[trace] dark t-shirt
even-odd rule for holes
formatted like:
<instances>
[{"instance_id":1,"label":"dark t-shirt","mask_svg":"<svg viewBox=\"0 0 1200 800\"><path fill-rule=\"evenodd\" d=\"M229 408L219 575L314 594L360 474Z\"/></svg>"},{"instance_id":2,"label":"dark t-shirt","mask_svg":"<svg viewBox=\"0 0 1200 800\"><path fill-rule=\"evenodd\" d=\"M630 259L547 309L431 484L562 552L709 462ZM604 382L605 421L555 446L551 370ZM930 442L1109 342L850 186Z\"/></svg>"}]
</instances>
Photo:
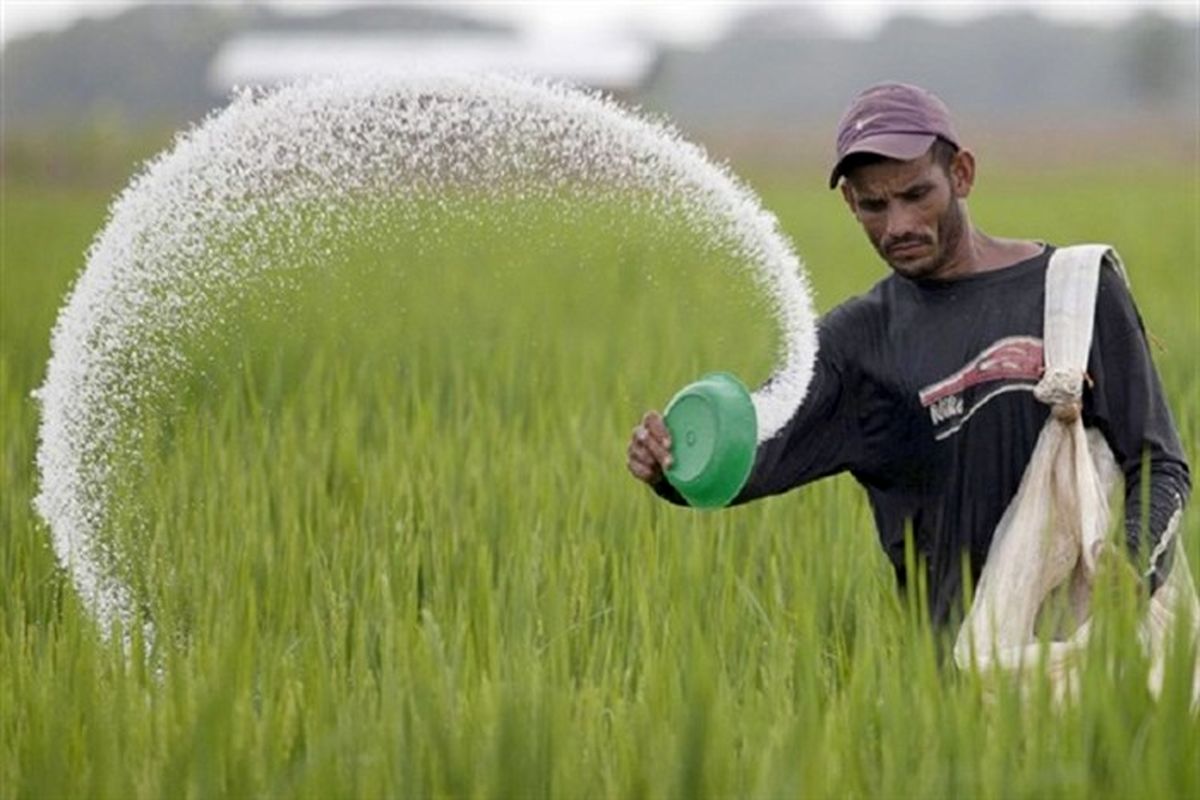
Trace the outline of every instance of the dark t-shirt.
<instances>
[{"instance_id":1,"label":"dark t-shirt","mask_svg":"<svg viewBox=\"0 0 1200 800\"><path fill-rule=\"evenodd\" d=\"M807 397L784 429L758 449L754 470L736 503L780 493L825 476L848 471L867 489L882 545L902 586L907 583L904 552L905 532L911 526L916 553L926 564L930 609L935 622L947 622L961 597L962 555L967 554L973 579L978 579L997 524L1018 487L1049 410L1031 394L1043 368L1042 337L1045 275L1051 247L1010 267L951 281L913 280L894 274L830 312L819 322L819 352ZM1084 399L1084 423L1101 430L1126 477L1128 539L1135 552L1140 544L1141 458L1148 455L1151 478L1151 548L1190 491L1188 467L1145 342L1141 321L1121 275L1108 264L1101 270L1094 335ZM678 503L683 500L663 481L658 493ZM1169 551L1159 559L1159 572L1166 569Z\"/></svg>"}]
</instances>

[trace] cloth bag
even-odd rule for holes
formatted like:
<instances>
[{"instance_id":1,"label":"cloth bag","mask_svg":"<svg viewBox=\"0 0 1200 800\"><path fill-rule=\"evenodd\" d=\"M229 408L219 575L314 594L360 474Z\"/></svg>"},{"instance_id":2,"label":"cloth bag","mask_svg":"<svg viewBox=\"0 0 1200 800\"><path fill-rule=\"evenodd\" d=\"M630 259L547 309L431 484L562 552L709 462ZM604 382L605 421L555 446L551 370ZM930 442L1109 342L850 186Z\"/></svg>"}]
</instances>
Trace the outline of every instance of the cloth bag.
<instances>
[{"instance_id":1,"label":"cloth bag","mask_svg":"<svg viewBox=\"0 0 1200 800\"><path fill-rule=\"evenodd\" d=\"M1089 635L1092 589L1098 565L1106 550L1124 559L1106 539L1110 519L1109 494L1122 476L1111 451L1100 432L1083 426L1081 413L1083 384L1093 333L1097 289L1102 264L1107 261L1127 280L1117 252L1105 245L1082 245L1055 250L1046 275L1044 326L1044 374L1034 393L1038 400L1052 407L1015 496L997 526L971 607L957 635L953 656L960 669L1014 672L1044 663L1058 698L1078 687L1073 677ZM1186 614L1193 643L1200 639L1200 604L1182 546L1177 546L1170 575L1151 598L1138 633L1150 661L1149 688L1156 698L1161 692L1167 642L1181 614ZM1035 625L1052 592L1066 600L1067 624L1061 639L1044 644L1036 641ZM1158 546L1165 547L1177 536L1182 508L1173 517ZM1200 656L1196 659L1192 705L1200 708Z\"/></svg>"}]
</instances>

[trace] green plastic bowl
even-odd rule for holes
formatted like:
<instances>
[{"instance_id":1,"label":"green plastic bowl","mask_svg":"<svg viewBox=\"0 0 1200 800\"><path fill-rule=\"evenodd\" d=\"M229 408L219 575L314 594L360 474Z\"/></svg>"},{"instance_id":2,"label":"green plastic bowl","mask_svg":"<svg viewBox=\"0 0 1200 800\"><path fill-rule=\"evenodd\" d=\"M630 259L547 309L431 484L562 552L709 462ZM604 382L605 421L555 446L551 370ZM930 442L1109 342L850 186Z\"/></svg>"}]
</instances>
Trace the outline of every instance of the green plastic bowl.
<instances>
[{"instance_id":1,"label":"green plastic bowl","mask_svg":"<svg viewBox=\"0 0 1200 800\"><path fill-rule=\"evenodd\" d=\"M749 391L736 377L727 373L719 372L709 374L683 388L672 398L665 411L665 422L672 439L672 466L665 471L666 478L694 508L722 508L736 497L748 478L754 462L757 440L757 422L755 409Z\"/></svg>"}]
</instances>

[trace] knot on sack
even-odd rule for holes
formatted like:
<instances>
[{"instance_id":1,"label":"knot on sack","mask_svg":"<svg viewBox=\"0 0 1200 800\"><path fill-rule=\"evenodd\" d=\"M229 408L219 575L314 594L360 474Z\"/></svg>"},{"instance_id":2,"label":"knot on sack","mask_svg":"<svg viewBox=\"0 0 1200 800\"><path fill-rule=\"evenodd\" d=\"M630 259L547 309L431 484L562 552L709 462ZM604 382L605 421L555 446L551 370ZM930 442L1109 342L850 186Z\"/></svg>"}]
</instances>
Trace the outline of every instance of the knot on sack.
<instances>
[{"instance_id":1,"label":"knot on sack","mask_svg":"<svg viewBox=\"0 0 1200 800\"><path fill-rule=\"evenodd\" d=\"M1053 417L1064 424L1070 424L1079 419L1082 407L1081 401L1083 385L1083 373L1059 368L1046 370L1040 381L1033 389L1034 396L1041 402L1051 406Z\"/></svg>"}]
</instances>

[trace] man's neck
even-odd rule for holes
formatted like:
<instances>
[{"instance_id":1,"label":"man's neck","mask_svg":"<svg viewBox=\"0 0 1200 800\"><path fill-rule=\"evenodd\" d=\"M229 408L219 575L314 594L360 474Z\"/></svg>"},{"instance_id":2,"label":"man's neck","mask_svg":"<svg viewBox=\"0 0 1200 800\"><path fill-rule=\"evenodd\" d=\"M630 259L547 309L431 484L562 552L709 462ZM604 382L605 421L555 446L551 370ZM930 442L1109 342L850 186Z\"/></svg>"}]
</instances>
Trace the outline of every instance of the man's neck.
<instances>
[{"instance_id":1,"label":"man's neck","mask_svg":"<svg viewBox=\"0 0 1200 800\"><path fill-rule=\"evenodd\" d=\"M953 258L949 260L938 278L951 280L1005 268L1035 256L1043 250L1044 246L1034 241L995 238L968 224L966 234L960 243Z\"/></svg>"}]
</instances>

